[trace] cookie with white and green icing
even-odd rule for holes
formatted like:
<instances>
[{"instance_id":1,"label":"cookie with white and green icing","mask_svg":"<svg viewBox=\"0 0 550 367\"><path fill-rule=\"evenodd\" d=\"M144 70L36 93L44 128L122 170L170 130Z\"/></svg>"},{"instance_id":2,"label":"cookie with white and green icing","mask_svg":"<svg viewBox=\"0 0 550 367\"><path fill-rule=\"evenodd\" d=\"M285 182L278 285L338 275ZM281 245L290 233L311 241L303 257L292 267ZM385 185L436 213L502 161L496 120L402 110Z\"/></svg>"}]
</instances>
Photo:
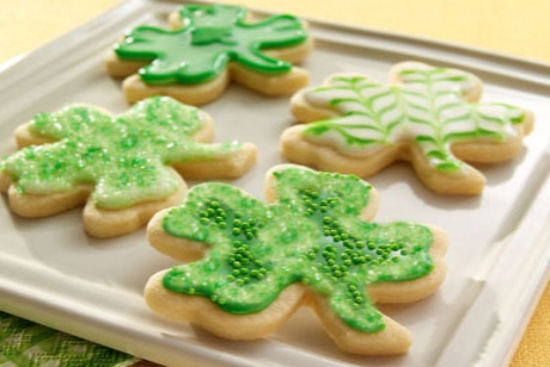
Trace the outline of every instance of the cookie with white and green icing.
<instances>
[{"instance_id":1,"label":"cookie with white and green icing","mask_svg":"<svg viewBox=\"0 0 550 367\"><path fill-rule=\"evenodd\" d=\"M221 337L237 340L250 340L264 337L274 332L301 306L313 307L326 331L343 351L367 355L392 355L406 353L411 343L411 335L405 328L380 312L376 303L408 303L427 297L438 289L445 276L446 234L433 227L411 222L398 222L382 224L369 222L376 212L378 200L375 189L355 176L314 171L303 166L283 165L274 168L267 174L266 183L267 204L230 185L219 183L205 183L195 186L188 191L183 205L161 211L154 216L148 227L148 237L152 246L164 253L186 263L158 273L150 278L145 290L146 301L152 309L169 318L191 322Z\"/></svg>"},{"instance_id":2,"label":"cookie with white and green icing","mask_svg":"<svg viewBox=\"0 0 550 367\"><path fill-rule=\"evenodd\" d=\"M312 40L302 21L290 15L277 15L258 21L250 20L246 8L240 6L216 4L188 4L170 15L171 30L148 26L139 26L129 32L107 57L107 66L111 76L124 78L123 87L126 98L132 103L153 95L169 95L187 104L198 105L207 103L219 97L231 81L238 83L267 95L278 96L291 94L308 85L308 74L302 69L292 66L307 57L312 48Z\"/></svg>"},{"instance_id":3,"label":"cookie with white and green icing","mask_svg":"<svg viewBox=\"0 0 550 367\"><path fill-rule=\"evenodd\" d=\"M233 142L209 145L213 135L213 122L209 115L194 107L182 104L168 97L152 97L137 104L124 114L113 116L100 108L89 105L71 105L55 113L38 113L31 122L16 129L16 142L20 150L0 161L0 192L8 193L9 205L14 212L24 217L44 217L68 210L86 203L83 215L85 231L97 237L110 237L125 234L142 226L159 210L180 203L186 191L186 186L181 176L192 179L233 178L244 174L256 161L256 148L253 144Z\"/></svg>"},{"instance_id":4,"label":"cookie with white and green icing","mask_svg":"<svg viewBox=\"0 0 550 367\"><path fill-rule=\"evenodd\" d=\"M336 74L329 77L322 86L302 90L292 97L292 111L298 121L306 124L286 129L281 138L282 152L290 161L313 166L323 170L357 174L362 177L370 176L397 160L410 161L417 174L427 187L439 193L474 195L480 194L484 188L485 178L478 170L464 162L493 163L511 159L521 151L524 137L531 132L534 124L534 115L523 108L504 103L479 103L482 93L482 82L475 75L456 69L440 68L416 62L403 62L392 67L390 84L380 83L363 74L354 73Z\"/></svg>"}]
</instances>

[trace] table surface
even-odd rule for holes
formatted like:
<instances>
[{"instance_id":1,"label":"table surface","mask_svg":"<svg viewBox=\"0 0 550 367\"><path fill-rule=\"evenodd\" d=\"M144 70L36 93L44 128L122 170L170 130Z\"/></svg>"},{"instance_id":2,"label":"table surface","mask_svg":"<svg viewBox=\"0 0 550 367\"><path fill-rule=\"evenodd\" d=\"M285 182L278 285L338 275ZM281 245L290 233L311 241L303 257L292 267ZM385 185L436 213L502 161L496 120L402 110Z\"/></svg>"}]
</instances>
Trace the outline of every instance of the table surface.
<instances>
[{"instance_id":1,"label":"table surface","mask_svg":"<svg viewBox=\"0 0 550 367\"><path fill-rule=\"evenodd\" d=\"M550 62L550 23L546 18L550 11L550 0L417 0L413 2L409 0L341 0L332 2L313 0L238 0L240 4L277 11L315 17L362 26L378 28L465 44L543 61ZM0 0L0 33L3 37L3 46L0 50L0 62L29 51L89 20L120 2L120 0L96 0L92 1L66 0ZM542 297L511 363L510 367L550 367L550 283Z\"/></svg>"}]
</instances>

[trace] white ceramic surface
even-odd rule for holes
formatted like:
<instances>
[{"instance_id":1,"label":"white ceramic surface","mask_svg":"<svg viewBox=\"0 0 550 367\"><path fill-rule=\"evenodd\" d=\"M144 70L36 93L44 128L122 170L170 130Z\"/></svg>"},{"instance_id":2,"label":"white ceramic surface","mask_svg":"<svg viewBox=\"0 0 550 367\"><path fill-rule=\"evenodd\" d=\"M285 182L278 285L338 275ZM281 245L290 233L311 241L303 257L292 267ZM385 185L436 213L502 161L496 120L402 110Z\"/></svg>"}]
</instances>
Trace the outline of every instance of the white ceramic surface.
<instances>
[{"instance_id":1,"label":"white ceramic surface","mask_svg":"<svg viewBox=\"0 0 550 367\"><path fill-rule=\"evenodd\" d=\"M430 298L414 304L391 307L381 306L381 310L412 330L415 342L409 355L393 358L366 358L342 354L324 333L310 311L300 310L281 330L268 339L248 343L224 341L186 324L176 324L153 314L142 301L142 288L150 274L178 263L156 252L147 243L144 229L116 239L98 240L83 233L80 209L43 219L20 219L8 211L5 195L0 201L0 309L172 367L196 366L398 366L419 367L503 366L512 353L549 273L550 243L550 66L459 46L312 20L309 25L318 42L315 50L303 66L310 72L312 86L320 83L328 74L340 71L361 71L385 81L392 63L410 59L463 68L478 74L486 83L483 101L509 102L530 109L536 114L535 132L525 140L526 149L510 162L480 167L488 182L482 197L446 197L432 193L422 185L407 164L395 164L369 180L381 193L381 206L375 221L408 220L436 224L449 232L448 277L440 291ZM0 74L0 155L14 151L13 129L39 111L54 111L73 101L96 104L119 113L129 108L121 93L120 82L109 77L103 65L104 52L130 27L143 23L165 25L165 17L177 4L167 1L128 1L84 26L26 56ZM234 139L256 143L259 148L259 161L252 171L232 183L261 198L264 174L272 165L283 162L278 147L280 133L293 122L287 98L266 98L238 86L231 86L222 98L205 108L216 120L216 142Z\"/></svg>"}]
</instances>

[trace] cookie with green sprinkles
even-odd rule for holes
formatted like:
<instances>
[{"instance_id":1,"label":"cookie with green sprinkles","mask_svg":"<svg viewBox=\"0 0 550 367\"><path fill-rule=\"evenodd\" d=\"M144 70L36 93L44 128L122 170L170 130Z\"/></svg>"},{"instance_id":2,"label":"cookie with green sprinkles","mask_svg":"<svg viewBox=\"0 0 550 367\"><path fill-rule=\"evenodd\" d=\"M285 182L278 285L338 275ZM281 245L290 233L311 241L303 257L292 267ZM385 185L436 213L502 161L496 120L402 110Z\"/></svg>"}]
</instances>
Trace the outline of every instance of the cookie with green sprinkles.
<instances>
[{"instance_id":1,"label":"cookie with green sprinkles","mask_svg":"<svg viewBox=\"0 0 550 367\"><path fill-rule=\"evenodd\" d=\"M427 297L439 288L446 274L444 257L447 245L446 233L434 227L410 222L398 222L383 224L369 222L377 210L377 194L374 188L356 176L314 171L301 166L281 165L272 169L266 177L266 204L235 187L221 183L204 183L189 189L183 205L163 210L155 215L148 226L149 243L159 251L186 263L158 273L150 278L145 289L145 301L156 312L171 319L191 322L221 337L236 340L250 340L265 337L276 331L300 306L307 306L314 310L326 331L342 351L366 355L396 355L408 352L412 339L408 330L377 310L376 303L408 303Z\"/></svg>"},{"instance_id":2,"label":"cookie with green sprinkles","mask_svg":"<svg viewBox=\"0 0 550 367\"><path fill-rule=\"evenodd\" d=\"M409 161L420 179L430 189L441 194L466 195L480 195L485 185L485 178L479 170L466 163L494 163L510 160L522 151L524 137L532 131L534 123L533 113L519 106L503 103L480 103L483 83L477 76L461 70L433 66L417 62L401 62L391 69L391 84L381 83L362 73L340 73L329 76L323 85L302 90L293 96L291 101L292 111L298 121L304 123L286 129L281 136L282 153L292 162L311 166L322 170L355 174L366 178L398 160Z\"/></svg>"},{"instance_id":3,"label":"cookie with green sprinkles","mask_svg":"<svg viewBox=\"0 0 550 367\"><path fill-rule=\"evenodd\" d=\"M269 96L287 96L309 84L307 71L292 65L304 60L313 48L312 39L302 21L290 15L276 15L257 21L250 19L247 9L240 6L217 4L187 4L169 16L171 30L148 26L139 26L130 31L109 53L106 60L107 69L113 77L124 78L123 91L128 101L132 103L153 95L168 95L188 104L201 105L218 98L232 81Z\"/></svg>"},{"instance_id":4,"label":"cookie with green sprinkles","mask_svg":"<svg viewBox=\"0 0 550 367\"><path fill-rule=\"evenodd\" d=\"M13 212L24 217L45 217L85 204L83 216L85 230L95 237L112 237L128 233L142 226L159 210L181 203L187 188L182 177L193 179L234 178L246 173L256 160L256 148L253 144L233 142L212 145L213 122L209 115L195 107L182 104L170 97L152 97L133 106L129 111L117 116L92 105L74 104L53 113L38 113L32 121L16 129L16 143L20 150L0 161L0 191L8 194L9 205Z\"/></svg>"}]
</instances>

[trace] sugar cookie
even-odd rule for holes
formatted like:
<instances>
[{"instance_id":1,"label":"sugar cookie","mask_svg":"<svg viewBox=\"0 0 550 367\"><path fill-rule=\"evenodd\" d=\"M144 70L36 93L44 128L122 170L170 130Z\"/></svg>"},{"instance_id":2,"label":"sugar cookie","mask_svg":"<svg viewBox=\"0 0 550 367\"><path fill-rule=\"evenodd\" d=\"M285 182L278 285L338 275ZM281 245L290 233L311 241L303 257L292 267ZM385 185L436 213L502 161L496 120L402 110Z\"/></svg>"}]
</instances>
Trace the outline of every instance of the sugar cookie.
<instances>
[{"instance_id":1,"label":"sugar cookie","mask_svg":"<svg viewBox=\"0 0 550 367\"><path fill-rule=\"evenodd\" d=\"M284 131L281 140L282 152L290 161L316 167L323 170L357 174L363 177L370 176L397 160L410 161L417 174L427 187L439 193L450 194L476 195L482 192L486 180L479 171L463 162L493 163L511 159L521 150L524 136L531 132L534 122L533 114L521 108L502 103L477 103L482 93L482 83L475 75L459 70L434 67L416 62L403 62L394 66L391 72L392 85L381 84L362 74L336 74L329 77L321 87L309 88L298 92L292 99L292 111L298 121L309 124L293 126Z\"/></svg>"},{"instance_id":2,"label":"sugar cookie","mask_svg":"<svg viewBox=\"0 0 550 367\"><path fill-rule=\"evenodd\" d=\"M312 48L312 41L301 21L291 15L277 15L255 23L246 22L247 11L244 7L229 5L183 5L180 11L170 15L170 21L173 31L149 26L141 26L134 29L107 56L107 66L111 76L124 78L123 87L127 100L132 103L154 95L167 95L189 104L200 105L210 102L221 95L231 80L267 95L278 96L291 94L308 84L308 75L305 71L291 65L304 60Z\"/></svg>"},{"instance_id":3,"label":"sugar cookie","mask_svg":"<svg viewBox=\"0 0 550 367\"><path fill-rule=\"evenodd\" d=\"M25 217L42 217L52 215L86 203L83 215L85 230L96 237L113 237L130 232L145 224L159 210L180 203L187 188L179 174L192 179L237 177L245 173L256 160L256 147L248 143L202 144L211 141L213 133L213 122L206 113L194 107L184 105L168 97L153 97L137 104L126 113L115 117L96 107L88 105L71 105L56 113L38 113L31 122L21 126L16 132L17 145L22 149L3 160L0 167L0 191L8 193L9 205L14 212Z\"/></svg>"},{"instance_id":4,"label":"sugar cookie","mask_svg":"<svg viewBox=\"0 0 550 367\"><path fill-rule=\"evenodd\" d=\"M281 165L269 172L266 181L266 194L268 205L227 184L217 183L200 184L190 189L183 205L161 211L154 216L148 227L149 242L158 250L177 259L193 262L160 272L150 278L145 290L146 301L152 309L171 319L189 321L221 337L238 340L249 340L264 337L275 331L300 305L313 308L327 332L344 352L370 355L393 355L407 352L412 338L406 329L376 309L375 303L408 303L427 297L439 288L445 276L446 235L440 229L407 222L381 224L365 222L374 216L377 208L377 195L375 189L355 176L313 171L301 166Z\"/></svg>"}]
</instances>

